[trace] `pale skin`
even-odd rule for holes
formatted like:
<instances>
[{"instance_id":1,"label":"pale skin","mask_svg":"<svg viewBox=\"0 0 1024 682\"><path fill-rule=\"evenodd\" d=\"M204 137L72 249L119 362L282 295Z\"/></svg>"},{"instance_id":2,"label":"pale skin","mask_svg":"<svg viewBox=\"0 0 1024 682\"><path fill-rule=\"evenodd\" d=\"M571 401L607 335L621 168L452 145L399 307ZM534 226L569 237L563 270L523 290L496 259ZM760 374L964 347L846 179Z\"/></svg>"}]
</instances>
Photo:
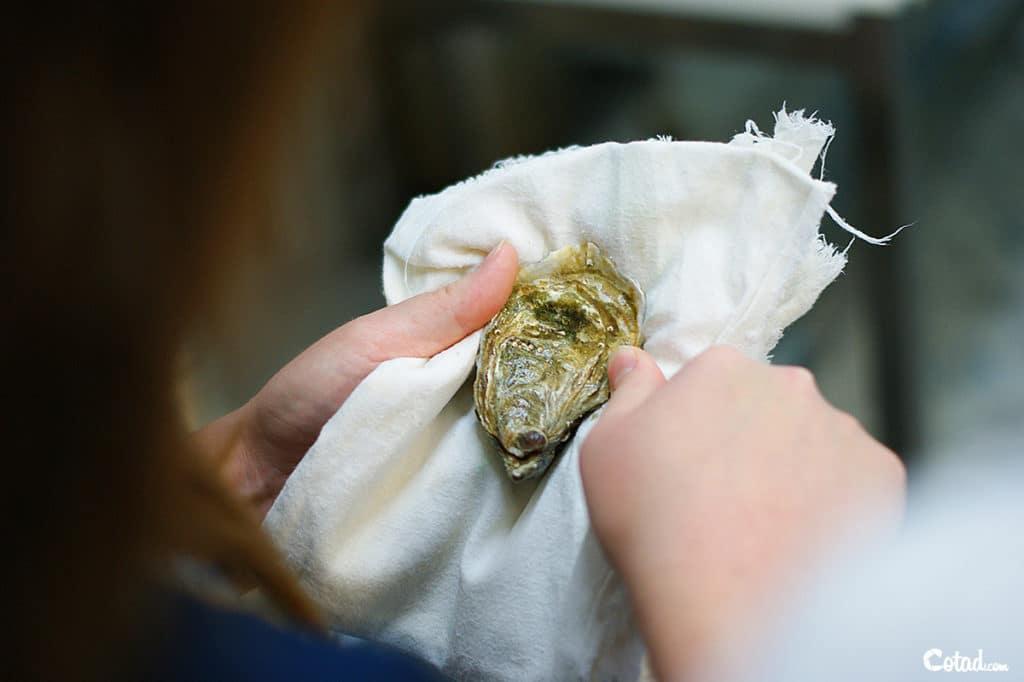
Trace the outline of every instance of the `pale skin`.
<instances>
[{"instance_id":1,"label":"pale skin","mask_svg":"<svg viewBox=\"0 0 1024 682\"><path fill-rule=\"evenodd\" d=\"M285 366L244 406L206 426L194 436L202 450L212 453L226 453L222 466L231 485L253 505L262 520L287 479L326 423L363 379L383 361L400 357L431 357L483 326L499 311L510 294L518 268L517 253L511 245L501 244L488 255L478 268L461 279L437 291L426 293L355 319L326 335Z\"/></svg>"},{"instance_id":2,"label":"pale skin","mask_svg":"<svg viewBox=\"0 0 1024 682\"><path fill-rule=\"evenodd\" d=\"M713 653L728 646L753 621L771 622L776 597L792 590L830 541L871 521L870 533L882 533L900 521L905 495L905 471L898 457L867 434L856 419L830 405L821 395L810 372L804 368L772 366L756 362L727 347L714 347L693 359L668 382L650 356L636 348L619 349L609 363L612 397L581 449L580 468L593 526L611 562L625 580L659 680L703 679Z\"/></svg>"},{"instance_id":3,"label":"pale skin","mask_svg":"<svg viewBox=\"0 0 1024 682\"><path fill-rule=\"evenodd\" d=\"M903 509L905 471L895 455L871 438L852 417L832 407L819 393L807 369L764 365L721 346L696 357L668 382L646 352L632 348L620 349L609 362L612 397L580 452L580 469L593 527L612 565L623 577L659 679L688 679L751 618L771 618L771 596L798 579L826 540L866 514L894 525ZM472 273L439 291L424 294L354 320L321 339L276 374L247 405L205 427L195 437L202 450L224 453L224 474L262 517L326 421L379 363L395 357L431 357L481 327L502 307L512 288L518 264L515 248L503 243Z\"/></svg>"}]
</instances>

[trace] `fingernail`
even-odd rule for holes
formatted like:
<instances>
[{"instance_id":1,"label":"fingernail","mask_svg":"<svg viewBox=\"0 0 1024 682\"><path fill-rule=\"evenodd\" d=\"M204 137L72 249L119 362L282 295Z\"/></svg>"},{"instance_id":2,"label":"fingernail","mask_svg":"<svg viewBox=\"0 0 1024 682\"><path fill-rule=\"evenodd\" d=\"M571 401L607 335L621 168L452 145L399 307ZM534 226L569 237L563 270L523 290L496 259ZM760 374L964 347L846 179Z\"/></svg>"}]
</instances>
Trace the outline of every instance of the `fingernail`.
<instances>
[{"instance_id":1,"label":"fingernail","mask_svg":"<svg viewBox=\"0 0 1024 682\"><path fill-rule=\"evenodd\" d=\"M624 346L617 349L610 358L608 370L609 380L612 389L614 390L621 381L623 377L635 368L638 362L638 356L636 348L628 346Z\"/></svg>"},{"instance_id":2,"label":"fingernail","mask_svg":"<svg viewBox=\"0 0 1024 682\"><path fill-rule=\"evenodd\" d=\"M488 254L484 259L483 263L487 263L493 260L497 253L502 249L506 242L506 240L502 239Z\"/></svg>"},{"instance_id":3,"label":"fingernail","mask_svg":"<svg viewBox=\"0 0 1024 682\"><path fill-rule=\"evenodd\" d=\"M506 242L506 240L501 240L487 255L481 262L469 269L467 275L477 272L493 260L495 256L502 248Z\"/></svg>"}]
</instances>

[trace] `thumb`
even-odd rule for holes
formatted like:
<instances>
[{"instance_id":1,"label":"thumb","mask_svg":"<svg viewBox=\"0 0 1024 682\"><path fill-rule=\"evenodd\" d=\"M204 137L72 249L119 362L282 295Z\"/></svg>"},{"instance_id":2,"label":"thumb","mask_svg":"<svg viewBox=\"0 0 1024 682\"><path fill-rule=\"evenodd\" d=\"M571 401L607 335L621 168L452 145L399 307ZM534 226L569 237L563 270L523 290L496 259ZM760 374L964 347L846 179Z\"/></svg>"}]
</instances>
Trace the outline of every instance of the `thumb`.
<instances>
[{"instance_id":1,"label":"thumb","mask_svg":"<svg viewBox=\"0 0 1024 682\"><path fill-rule=\"evenodd\" d=\"M377 363L398 357L432 357L487 324L505 303L512 290L518 268L518 258L515 247L502 241L484 260L478 268L462 278L440 289L422 294L356 319L348 325L348 333L364 344L367 359Z\"/></svg>"},{"instance_id":2,"label":"thumb","mask_svg":"<svg viewBox=\"0 0 1024 682\"><path fill-rule=\"evenodd\" d=\"M269 439L293 451L303 452L312 444L324 423L348 397L359 383L382 362L399 357L431 357L483 326L502 308L512 290L518 268L518 256L510 244L501 244L487 256L479 267L463 278L439 290L423 294L356 319L338 328L311 346L277 373L254 399Z\"/></svg>"},{"instance_id":3,"label":"thumb","mask_svg":"<svg viewBox=\"0 0 1024 682\"><path fill-rule=\"evenodd\" d=\"M602 419L616 419L633 411L650 396L653 392L666 383L665 377L650 355L638 348L630 346L623 346L616 350L609 362L608 373L612 394L604 409Z\"/></svg>"}]
</instances>

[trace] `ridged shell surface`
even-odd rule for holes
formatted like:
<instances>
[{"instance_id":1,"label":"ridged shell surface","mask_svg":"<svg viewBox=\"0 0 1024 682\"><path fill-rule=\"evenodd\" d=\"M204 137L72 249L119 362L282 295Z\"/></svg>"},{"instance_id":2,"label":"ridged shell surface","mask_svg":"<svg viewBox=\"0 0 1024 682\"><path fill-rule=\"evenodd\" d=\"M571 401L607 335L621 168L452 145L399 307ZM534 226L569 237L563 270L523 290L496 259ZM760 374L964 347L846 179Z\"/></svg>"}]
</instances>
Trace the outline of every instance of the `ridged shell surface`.
<instances>
[{"instance_id":1,"label":"ridged shell surface","mask_svg":"<svg viewBox=\"0 0 1024 682\"><path fill-rule=\"evenodd\" d=\"M485 328L478 356L474 392L477 416L484 429L497 441L507 474L515 481L542 475L585 416L604 403L609 397L607 366L611 353L621 345L640 345L645 295L633 281L621 274L595 244L589 242L554 251L541 261L523 266L506 305Z\"/></svg>"}]
</instances>

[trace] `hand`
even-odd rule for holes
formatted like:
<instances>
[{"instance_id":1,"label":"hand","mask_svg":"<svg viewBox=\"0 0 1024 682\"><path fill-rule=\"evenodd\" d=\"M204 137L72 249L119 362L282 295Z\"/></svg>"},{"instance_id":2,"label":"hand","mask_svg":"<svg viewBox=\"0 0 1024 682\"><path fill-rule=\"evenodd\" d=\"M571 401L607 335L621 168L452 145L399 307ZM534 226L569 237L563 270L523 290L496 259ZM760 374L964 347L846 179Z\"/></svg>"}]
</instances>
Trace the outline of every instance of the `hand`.
<instances>
[{"instance_id":1,"label":"hand","mask_svg":"<svg viewBox=\"0 0 1024 682\"><path fill-rule=\"evenodd\" d=\"M502 308L512 288L517 270L517 253L511 245L504 243L492 251L477 270L442 289L420 295L353 320L325 336L280 370L245 406L205 427L195 438L201 449L209 452L228 451L223 466L231 485L255 506L262 519L287 479L326 423L359 384L380 362L399 357L431 357L483 326Z\"/></svg>"},{"instance_id":2,"label":"hand","mask_svg":"<svg viewBox=\"0 0 1024 682\"><path fill-rule=\"evenodd\" d=\"M815 387L813 377L806 369L759 364L728 348L718 346L696 357L668 382L648 354L634 348L622 348L610 359L609 374L613 394L581 450L580 467L592 524L610 560L625 579L659 679L678 679L695 671L710 654L751 619L769 610L770 595L782 592L806 569L830 538L869 517L891 524L901 516L905 485L904 467L894 454L871 438L853 418L829 405Z\"/></svg>"}]
</instances>

